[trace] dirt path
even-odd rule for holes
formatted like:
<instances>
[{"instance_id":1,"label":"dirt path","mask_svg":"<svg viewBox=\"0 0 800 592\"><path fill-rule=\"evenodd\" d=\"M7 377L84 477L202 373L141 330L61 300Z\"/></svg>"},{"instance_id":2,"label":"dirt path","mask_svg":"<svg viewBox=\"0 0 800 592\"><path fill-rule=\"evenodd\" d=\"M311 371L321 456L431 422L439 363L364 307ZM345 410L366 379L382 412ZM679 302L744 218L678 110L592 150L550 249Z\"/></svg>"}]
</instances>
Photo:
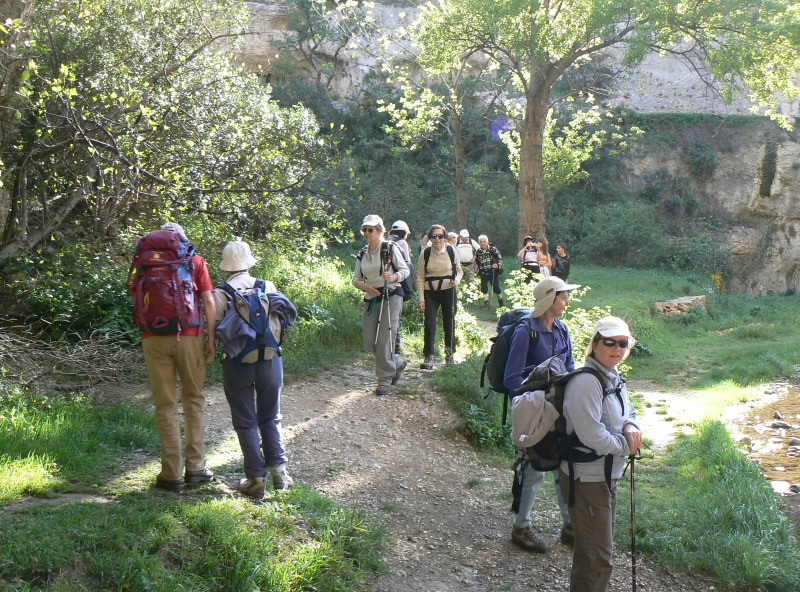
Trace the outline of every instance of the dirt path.
<instances>
[{"instance_id":1,"label":"dirt path","mask_svg":"<svg viewBox=\"0 0 800 592\"><path fill-rule=\"evenodd\" d=\"M386 554L391 573L370 576L372 586L378 592L531 591L566 591L571 561L570 549L556 541L560 526L552 487L543 487L537 506L535 520L542 528L552 546L546 555L531 555L510 544L510 468L489 464L457 433L458 417L448 406L443 395L427 387L425 373L410 368L391 396L379 397L373 394L374 380L370 366L362 361L311 381L286 383L283 398L284 426L291 472L296 479L338 500L365 510L369 516L386 524L391 540ZM713 585L692 577L669 574L640 558L637 564L639 589L652 591L715 590ZM630 556L617 552L614 561L613 590L631 589ZM208 395L213 417L223 417L224 397L214 388ZM215 426L224 433L224 425Z\"/></svg>"}]
</instances>

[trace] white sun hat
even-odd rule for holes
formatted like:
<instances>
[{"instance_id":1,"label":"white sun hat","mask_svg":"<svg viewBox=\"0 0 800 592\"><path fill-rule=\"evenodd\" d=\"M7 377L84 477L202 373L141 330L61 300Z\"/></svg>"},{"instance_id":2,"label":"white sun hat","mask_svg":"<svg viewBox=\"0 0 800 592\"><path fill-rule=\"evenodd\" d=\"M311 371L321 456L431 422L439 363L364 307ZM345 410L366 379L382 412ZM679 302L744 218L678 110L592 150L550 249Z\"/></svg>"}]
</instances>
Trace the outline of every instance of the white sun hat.
<instances>
[{"instance_id":1,"label":"white sun hat","mask_svg":"<svg viewBox=\"0 0 800 592\"><path fill-rule=\"evenodd\" d=\"M243 241L232 241L225 245L222 254L222 260L219 265L220 269L230 272L241 271L248 269L257 263L258 259L253 256L249 244Z\"/></svg>"},{"instance_id":2,"label":"white sun hat","mask_svg":"<svg viewBox=\"0 0 800 592\"><path fill-rule=\"evenodd\" d=\"M574 284L568 284L558 277L550 276L539 281L535 287L533 293L535 302L531 317L535 318L542 316L553 303L558 292L573 290L580 287L580 285Z\"/></svg>"}]
</instances>

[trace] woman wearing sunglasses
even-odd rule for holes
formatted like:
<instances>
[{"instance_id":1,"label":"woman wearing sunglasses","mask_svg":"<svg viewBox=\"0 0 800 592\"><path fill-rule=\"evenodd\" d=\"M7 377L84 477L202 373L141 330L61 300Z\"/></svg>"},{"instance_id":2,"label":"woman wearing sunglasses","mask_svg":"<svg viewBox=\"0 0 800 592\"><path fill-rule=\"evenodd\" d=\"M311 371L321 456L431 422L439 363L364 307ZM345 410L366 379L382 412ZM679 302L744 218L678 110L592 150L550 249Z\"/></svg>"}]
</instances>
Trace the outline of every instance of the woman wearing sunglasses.
<instances>
[{"instance_id":1,"label":"woman wearing sunglasses","mask_svg":"<svg viewBox=\"0 0 800 592\"><path fill-rule=\"evenodd\" d=\"M625 384L616 366L627 358L634 342L627 324L620 318L610 316L600 319L596 324L593 337L587 349L584 366L597 370L604 378L604 385L589 373L578 374L569 381L565 390L564 405L567 433L575 433L584 447L578 450L590 450L603 457L593 461L573 463L574 478L571 483L567 461L561 463L559 481L564 499L570 499L570 488L574 489L569 512L574 531L574 547L570 581L570 591L603 592L607 590L612 570L612 553L616 507L617 483L623 472L627 457L637 452L642 443L642 435L636 421L636 412L628 398ZM606 470L607 456L610 463L610 474Z\"/></svg>"},{"instance_id":2,"label":"woman wearing sunglasses","mask_svg":"<svg viewBox=\"0 0 800 592\"><path fill-rule=\"evenodd\" d=\"M447 242L447 232L443 225L433 224L426 235L431 242L431 246L425 248L420 256L417 277L417 290L420 296L419 310L424 314L424 343L423 350L424 362L420 365L421 369L434 369L433 357L435 342L438 311L441 306L445 343L445 358L446 364L454 363L455 343L455 318L457 306L456 288L463 275L454 246Z\"/></svg>"},{"instance_id":3,"label":"woman wearing sunglasses","mask_svg":"<svg viewBox=\"0 0 800 592\"><path fill-rule=\"evenodd\" d=\"M410 271L399 248L393 241L383 241L385 229L382 219L376 215L367 215L362 222L361 231L367 243L358 254L352 280L353 285L364 292L364 300L362 314L362 337L366 351L375 354L377 385L376 395L389 395L392 386L398 381L407 364L395 350L395 337L399 329L399 319L403 304L402 290L398 290L400 283L409 275Z\"/></svg>"}]
</instances>

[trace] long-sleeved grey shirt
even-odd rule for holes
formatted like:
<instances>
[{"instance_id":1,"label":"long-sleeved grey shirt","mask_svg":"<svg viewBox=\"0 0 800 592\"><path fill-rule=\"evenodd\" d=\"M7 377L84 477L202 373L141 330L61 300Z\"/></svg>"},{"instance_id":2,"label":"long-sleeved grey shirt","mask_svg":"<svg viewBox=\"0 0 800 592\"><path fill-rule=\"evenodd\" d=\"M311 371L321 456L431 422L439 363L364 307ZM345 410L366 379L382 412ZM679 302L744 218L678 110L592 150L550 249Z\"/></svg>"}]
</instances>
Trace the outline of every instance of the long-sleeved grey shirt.
<instances>
[{"instance_id":1,"label":"long-sleeved grey shirt","mask_svg":"<svg viewBox=\"0 0 800 592\"><path fill-rule=\"evenodd\" d=\"M636 425L636 412L628 397L625 385L616 368L611 371L607 370L593 358L588 357L583 365L599 371L610 387L621 387L620 397L610 394L604 397L603 387L591 373L581 373L572 378L566 385L564 400L564 411L567 433L576 432L582 444L601 455L613 454L614 459L611 477L615 479L621 478L626 458L630 453L630 449L623 433L624 426L630 423ZM604 467L605 458L586 463L574 463L575 478L585 481L594 482L605 480ZM568 463L562 460L561 469L568 473Z\"/></svg>"}]
</instances>

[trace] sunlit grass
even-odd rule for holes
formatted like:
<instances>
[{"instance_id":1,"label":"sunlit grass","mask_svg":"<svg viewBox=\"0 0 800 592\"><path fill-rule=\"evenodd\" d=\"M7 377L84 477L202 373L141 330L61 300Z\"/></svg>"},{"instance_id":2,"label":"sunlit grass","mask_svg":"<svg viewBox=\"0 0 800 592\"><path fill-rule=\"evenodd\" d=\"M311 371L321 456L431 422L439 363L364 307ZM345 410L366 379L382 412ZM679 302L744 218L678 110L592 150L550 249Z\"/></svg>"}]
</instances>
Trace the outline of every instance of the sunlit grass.
<instances>
[{"instance_id":1,"label":"sunlit grass","mask_svg":"<svg viewBox=\"0 0 800 592\"><path fill-rule=\"evenodd\" d=\"M739 451L722 423L713 421L700 424L695 434L681 437L663 457L637 462L636 519L638 548L674 569L690 568L712 574L715 580L727 588L772 591L796 590L800 584L800 547L792 525L780 509L777 498L757 466ZM629 508L620 507L617 533L618 544L625 547L629 541ZM623 479L618 499L623 507L630 498L627 481Z\"/></svg>"},{"instance_id":2,"label":"sunlit grass","mask_svg":"<svg viewBox=\"0 0 800 592\"><path fill-rule=\"evenodd\" d=\"M0 506L16 499L24 494L42 496L47 495L60 480L54 476L56 469L51 459L32 455L22 458L12 458L4 453L0 458Z\"/></svg>"}]
</instances>

